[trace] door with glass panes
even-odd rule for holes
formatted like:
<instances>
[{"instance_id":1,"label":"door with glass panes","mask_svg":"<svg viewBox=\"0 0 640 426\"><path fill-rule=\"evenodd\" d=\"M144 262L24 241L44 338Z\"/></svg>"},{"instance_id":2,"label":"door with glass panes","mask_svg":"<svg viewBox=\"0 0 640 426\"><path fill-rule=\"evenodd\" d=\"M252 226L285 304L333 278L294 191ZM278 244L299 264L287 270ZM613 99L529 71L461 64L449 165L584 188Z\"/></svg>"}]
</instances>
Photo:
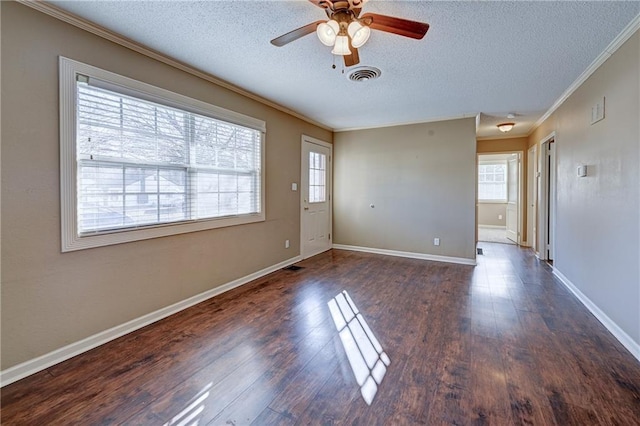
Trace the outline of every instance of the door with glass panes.
<instances>
[{"instance_id":1,"label":"door with glass panes","mask_svg":"<svg viewBox=\"0 0 640 426\"><path fill-rule=\"evenodd\" d=\"M301 208L301 254L303 258L307 258L330 249L331 245L331 145L309 137L303 137L302 144Z\"/></svg>"}]
</instances>

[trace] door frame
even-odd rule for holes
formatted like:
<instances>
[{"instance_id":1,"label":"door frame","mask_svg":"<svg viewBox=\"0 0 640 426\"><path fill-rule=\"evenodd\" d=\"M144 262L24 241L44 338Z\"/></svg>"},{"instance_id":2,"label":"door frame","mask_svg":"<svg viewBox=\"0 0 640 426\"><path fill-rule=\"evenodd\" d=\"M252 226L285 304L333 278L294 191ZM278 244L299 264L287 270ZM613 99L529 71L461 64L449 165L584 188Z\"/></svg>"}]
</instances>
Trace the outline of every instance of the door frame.
<instances>
[{"instance_id":1,"label":"door frame","mask_svg":"<svg viewBox=\"0 0 640 426\"><path fill-rule=\"evenodd\" d=\"M480 157L485 155L516 154L518 157L518 194L517 211L518 217L517 221L518 223L517 228L518 236L516 244L520 246L523 244L523 205L522 207L523 200L523 196L525 189L523 175L523 165L524 151L520 150L514 150L512 151L481 152L476 154L476 231L476 243L478 239L478 215L477 211L479 203L478 196L478 165L480 161Z\"/></svg>"},{"instance_id":2,"label":"door frame","mask_svg":"<svg viewBox=\"0 0 640 426\"><path fill-rule=\"evenodd\" d=\"M304 181L304 174L309 172L304 169L305 144L312 144L321 146L325 148L329 149L329 157L327 163L327 189L329 220L329 234L330 249L333 244L332 232L333 214L333 164L332 160L333 154L333 145L325 141L308 136L303 134L301 138L300 171L299 213L300 227L300 256L305 259L318 253L309 254L304 252L304 239L305 231L304 227L305 223L303 218L304 212L304 199L302 195L306 189L301 186Z\"/></svg>"},{"instance_id":3,"label":"door frame","mask_svg":"<svg viewBox=\"0 0 640 426\"><path fill-rule=\"evenodd\" d=\"M538 232L537 239L538 247L536 247L537 257L541 260L554 260L555 236L556 181L556 154L557 140L555 131L538 141L538 190L537 201Z\"/></svg>"},{"instance_id":4,"label":"door frame","mask_svg":"<svg viewBox=\"0 0 640 426\"><path fill-rule=\"evenodd\" d=\"M533 248L535 252L537 246L537 199L538 189L537 185L538 181L538 157L537 159L538 146L534 144L528 149L527 158L527 201L526 205L527 223L527 233L526 246Z\"/></svg>"}]
</instances>

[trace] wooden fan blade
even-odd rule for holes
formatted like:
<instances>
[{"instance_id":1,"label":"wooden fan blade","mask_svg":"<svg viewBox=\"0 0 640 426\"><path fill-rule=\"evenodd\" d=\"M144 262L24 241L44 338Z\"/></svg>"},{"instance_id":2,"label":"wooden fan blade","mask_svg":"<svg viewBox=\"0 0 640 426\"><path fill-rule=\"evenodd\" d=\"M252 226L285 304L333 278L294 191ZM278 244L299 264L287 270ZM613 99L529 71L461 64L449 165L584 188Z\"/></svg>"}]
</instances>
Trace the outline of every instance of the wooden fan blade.
<instances>
[{"instance_id":1,"label":"wooden fan blade","mask_svg":"<svg viewBox=\"0 0 640 426\"><path fill-rule=\"evenodd\" d=\"M348 67L353 66L359 63L359 54L357 49L353 47L350 46L351 54L352 55L345 55L344 58L345 67Z\"/></svg>"},{"instance_id":2,"label":"wooden fan blade","mask_svg":"<svg viewBox=\"0 0 640 426\"><path fill-rule=\"evenodd\" d=\"M370 28L403 36L416 39L422 39L428 30L429 28L429 24L400 18L372 13L367 13L360 18L365 24L370 26Z\"/></svg>"},{"instance_id":3,"label":"wooden fan blade","mask_svg":"<svg viewBox=\"0 0 640 426\"><path fill-rule=\"evenodd\" d=\"M294 30L271 40L271 44L280 47L316 31L316 26L325 21L319 20Z\"/></svg>"},{"instance_id":4,"label":"wooden fan blade","mask_svg":"<svg viewBox=\"0 0 640 426\"><path fill-rule=\"evenodd\" d=\"M308 0L314 5L324 9L332 9L332 3L334 3L330 0Z\"/></svg>"}]
</instances>

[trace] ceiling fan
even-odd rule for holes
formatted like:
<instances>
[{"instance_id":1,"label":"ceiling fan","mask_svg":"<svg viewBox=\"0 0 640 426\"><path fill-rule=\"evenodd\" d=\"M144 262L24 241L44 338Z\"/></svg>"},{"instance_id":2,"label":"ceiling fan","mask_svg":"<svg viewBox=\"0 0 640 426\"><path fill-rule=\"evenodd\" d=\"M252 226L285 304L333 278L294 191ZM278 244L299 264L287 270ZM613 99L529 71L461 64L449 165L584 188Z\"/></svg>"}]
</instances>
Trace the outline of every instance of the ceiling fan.
<instances>
[{"instance_id":1,"label":"ceiling fan","mask_svg":"<svg viewBox=\"0 0 640 426\"><path fill-rule=\"evenodd\" d=\"M328 21L320 20L311 23L271 40L272 45L280 47L316 31L321 42L327 46L333 47L332 53L336 55L343 55L346 68L359 63L358 48L364 45L369 38L371 29L387 32L415 39L422 39L429 28L429 24L425 23L372 13L360 14L363 6L368 0L308 0L313 4L324 9L329 19Z\"/></svg>"}]
</instances>

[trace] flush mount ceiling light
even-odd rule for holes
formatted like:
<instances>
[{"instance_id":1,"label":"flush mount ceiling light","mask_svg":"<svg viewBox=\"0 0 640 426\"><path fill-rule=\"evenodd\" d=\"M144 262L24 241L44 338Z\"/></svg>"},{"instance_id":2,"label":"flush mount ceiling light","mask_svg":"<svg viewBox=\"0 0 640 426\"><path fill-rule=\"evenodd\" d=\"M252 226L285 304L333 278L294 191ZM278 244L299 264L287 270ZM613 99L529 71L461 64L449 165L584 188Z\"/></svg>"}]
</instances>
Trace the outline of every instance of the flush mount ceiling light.
<instances>
[{"instance_id":1,"label":"flush mount ceiling light","mask_svg":"<svg viewBox=\"0 0 640 426\"><path fill-rule=\"evenodd\" d=\"M512 129L515 125L516 124L512 122L508 122L506 123L502 123L497 125L498 128L501 132L506 133L512 130Z\"/></svg>"},{"instance_id":2,"label":"flush mount ceiling light","mask_svg":"<svg viewBox=\"0 0 640 426\"><path fill-rule=\"evenodd\" d=\"M316 21L271 40L272 45L280 47L311 33L315 31L322 44L333 48L331 53L344 57L345 66L349 67L359 63L358 49L366 43L370 36L372 29L421 40L429 29L429 24L389 16L369 13L360 16L362 7L368 0L308 0L313 4L324 9L329 19L328 21Z\"/></svg>"},{"instance_id":3,"label":"flush mount ceiling light","mask_svg":"<svg viewBox=\"0 0 640 426\"><path fill-rule=\"evenodd\" d=\"M505 122L497 125L498 128L501 132L506 133L512 130L516 123L512 122ZM513 119L515 118L515 114L511 113L510 112L507 116L508 119Z\"/></svg>"}]
</instances>

